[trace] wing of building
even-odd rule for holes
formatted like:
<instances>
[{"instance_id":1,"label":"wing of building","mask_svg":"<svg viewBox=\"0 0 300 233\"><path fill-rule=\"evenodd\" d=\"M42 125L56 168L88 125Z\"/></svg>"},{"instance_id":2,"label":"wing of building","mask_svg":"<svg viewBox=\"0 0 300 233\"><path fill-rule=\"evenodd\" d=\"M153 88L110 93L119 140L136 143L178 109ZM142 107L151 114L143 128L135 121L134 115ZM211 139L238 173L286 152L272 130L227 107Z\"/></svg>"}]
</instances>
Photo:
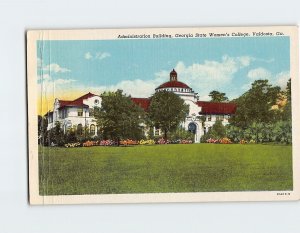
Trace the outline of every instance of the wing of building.
<instances>
[{"instance_id":1,"label":"wing of building","mask_svg":"<svg viewBox=\"0 0 300 233\"><path fill-rule=\"evenodd\" d=\"M173 92L182 98L189 107L189 114L181 126L195 134L195 143L200 142L200 137L209 130L217 120L220 120L224 126L228 124L228 120L236 111L237 106L233 103L219 103L215 102L199 101L198 94L193 91L193 89L183 82L178 81L177 72L173 69L170 73L170 79L155 89L155 92L163 91L168 91ZM55 122L59 122L64 130L65 131L69 128L74 128L78 131L84 127L89 127L90 135L95 136L99 134L99 132L93 112L94 107L101 107L101 97L92 93L88 93L74 100L63 100L55 99L53 111L46 114L48 119L48 130L55 126ZM138 105L146 111L147 111L150 105L151 99L150 97L148 98L132 98L132 101ZM161 133L159 129L155 129L154 133L159 136ZM204 115L205 121L202 120Z\"/></svg>"}]
</instances>

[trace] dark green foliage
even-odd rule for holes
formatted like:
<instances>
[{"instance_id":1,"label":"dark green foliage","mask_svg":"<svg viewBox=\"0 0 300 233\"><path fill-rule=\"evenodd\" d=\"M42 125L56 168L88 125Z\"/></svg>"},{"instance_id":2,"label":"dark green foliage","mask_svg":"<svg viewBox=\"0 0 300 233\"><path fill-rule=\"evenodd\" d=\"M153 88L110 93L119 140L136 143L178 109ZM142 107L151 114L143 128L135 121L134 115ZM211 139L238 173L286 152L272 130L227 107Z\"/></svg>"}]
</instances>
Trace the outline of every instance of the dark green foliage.
<instances>
[{"instance_id":1,"label":"dark green foliage","mask_svg":"<svg viewBox=\"0 0 300 233\"><path fill-rule=\"evenodd\" d=\"M59 122L56 122L55 125L55 127L49 130L45 135L45 142L44 140L45 145L50 146L56 145L57 146L62 146L66 143L66 139L62 128Z\"/></svg>"},{"instance_id":2,"label":"dark green foliage","mask_svg":"<svg viewBox=\"0 0 300 233\"><path fill-rule=\"evenodd\" d=\"M48 121L46 117L41 117L43 116L38 115L38 144L45 145L45 137L47 133L47 131Z\"/></svg>"},{"instance_id":3,"label":"dark green foliage","mask_svg":"<svg viewBox=\"0 0 300 233\"><path fill-rule=\"evenodd\" d=\"M65 138L67 143L71 143L79 141L78 140L78 139L75 132L71 130L70 130L66 133Z\"/></svg>"},{"instance_id":4,"label":"dark green foliage","mask_svg":"<svg viewBox=\"0 0 300 233\"><path fill-rule=\"evenodd\" d=\"M181 122L183 121L188 113L189 108L179 96L174 93L166 91L161 91L156 93L152 96L148 115L151 122L156 128L161 128L164 133L164 138L167 139L167 134L168 132L176 130Z\"/></svg>"},{"instance_id":5,"label":"dark green foliage","mask_svg":"<svg viewBox=\"0 0 300 233\"><path fill-rule=\"evenodd\" d=\"M174 131L169 133L168 136L169 139L174 142L178 140L190 140L194 141L194 134L189 131L188 131L183 128L179 127L178 129Z\"/></svg>"},{"instance_id":6,"label":"dark green foliage","mask_svg":"<svg viewBox=\"0 0 300 233\"><path fill-rule=\"evenodd\" d=\"M149 127L148 138L149 139L154 139L155 138L154 133L154 128L153 127Z\"/></svg>"},{"instance_id":7,"label":"dark green foliage","mask_svg":"<svg viewBox=\"0 0 300 233\"><path fill-rule=\"evenodd\" d=\"M287 102L283 109L282 114L282 120L291 120L292 110L291 89L291 79L289 79L285 92L283 93L286 97L287 98Z\"/></svg>"},{"instance_id":8,"label":"dark green foliage","mask_svg":"<svg viewBox=\"0 0 300 233\"><path fill-rule=\"evenodd\" d=\"M278 121L274 123L260 123L254 122L248 127L243 129L235 126L229 125L226 128L226 136L234 142L238 142L241 140L253 141L257 143L266 143L270 142L275 143L279 143L292 144L292 126L291 121Z\"/></svg>"},{"instance_id":9,"label":"dark green foliage","mask_svg":"<svg viewBox=\"0 0 300 233\"><path fill-rule=\"evenodd\" d=\"M94 108L94 114L97 121L97 125L100 127L103 132L104 139L112 139L116 141L129 138L132 139L139 139L143 137L143 128L141 125L144 121L144 111L140 107L133 103L130 97L123 94L121 90L114 92L104 92L101 96L102 99L101 108Z\"/></svg>"},{"instance_id":10,"label":"dark green foliage","mask_svg":"<svg viewBox=\"0 0 300 233\"><path fill-rule=\"evenodd\" d=\"M271 110L272 106L276 104L280 91L280 87L276 86L274 87L268 83L268 80L257 80L252 83L252 88L238 98L233 101L237 104L237 110L235 114L230 119L231 124L242 128L246 128L254 122L266 123L277 121L276 116L279 114L275 114L277 110Z\"/></svg>"},{"instance_id":11,"label":"dark green foliage","mask_svg":"<svg viewBox=\"0 0 300 233\"><path fill-rule=\"evenodd\" d=\"M290 144L292 143L292 122L290 121L279 121L274 125L273 132L273 136L275 141L283 143Z\"/></svg>"},{"instance_id":12,"label":"dark green foliage","mask_svg":"<svg viewBox=\"0 0 300 233\"><path fill-rule=\"evenodd\" d=\"M209 95L211 98L211 102L225 102L229 100L225 93L222 93L218 91L213 90L215 91L211 91L209 94Z\"/></svg>"},{"instance_id":13,"label":"dark green foliage","mask_svg":"<svg viewBox=\"0 0 300 233\"><path fill-rule=\"evenodd\" d=\"M210 128L208 132L201 137L201 142L206 142L209 138L216 139L221 139L226 136L226 131L225 127L220 120L217 120L214 125Z\"/></svg>"}]
</instances>

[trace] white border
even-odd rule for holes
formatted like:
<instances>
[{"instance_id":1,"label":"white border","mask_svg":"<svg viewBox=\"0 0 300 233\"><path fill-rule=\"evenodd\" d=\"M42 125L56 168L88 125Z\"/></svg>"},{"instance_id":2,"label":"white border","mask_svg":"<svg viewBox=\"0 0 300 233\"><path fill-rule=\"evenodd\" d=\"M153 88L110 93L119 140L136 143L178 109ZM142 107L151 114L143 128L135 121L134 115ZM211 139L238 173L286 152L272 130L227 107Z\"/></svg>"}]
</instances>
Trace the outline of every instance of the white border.
<instances>
[{"instance_id":1,"label":"white border","mask_svg":"<svg viewBox=\"0 0 300 233\"><path fill-rule=\"evenodd\" d=\"M64 204L87 203L131 203L184 202L230 201L267 201L298 200L300 197L300 181L299 183L300 171L299 143L300 135L300 123L299 93L300 89L298 63L298 27L294 26L273 26L271 27L221 27L199 28L151 28L121 29L61 30L36 30L27 32L27 74L28 96L28 131L29 161L29 190L30 204ZM286 193L281 191L230 192L209 192L187 193L166 193L144 194L110 194L88 195L39 196L38 168L37 119L37 76L36 67L37 63L36 40L111 40L118 39L118 34L157 34L162 33L175 35L177 33L206 33L210 32L219 33L226 33L239 32L244 33L253 31L260 32L283 32L285 36L290 36L290 74L292 78L292 103L293 133L293 191L285 191L290 195L277 195L277 193Z\"/></svg>"}]
</instances>

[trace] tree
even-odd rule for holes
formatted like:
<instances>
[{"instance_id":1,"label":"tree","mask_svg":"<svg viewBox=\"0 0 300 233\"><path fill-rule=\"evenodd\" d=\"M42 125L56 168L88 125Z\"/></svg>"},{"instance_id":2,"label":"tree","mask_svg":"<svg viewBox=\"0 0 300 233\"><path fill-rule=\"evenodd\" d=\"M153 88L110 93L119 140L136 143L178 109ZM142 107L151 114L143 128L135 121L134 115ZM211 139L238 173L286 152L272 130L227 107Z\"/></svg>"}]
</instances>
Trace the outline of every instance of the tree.
<instances>
[{"instance_id":1,"label":"tree","mask_svg":"<svg viewBox=\"0 0 300 233\"><path fill-rule=\"evenodd\" d=\"M44 141L44 145L51 146L51 145L62 146L64 145L66 141L65 140L65 136L62 128L60 122L56 121L58 122L55 122L55 126L51 129L46 132Z\"/></svg>"},{"instance_id":2,"label":"tree","mask_svg":"<svg viewBox=\"0 0 300 233\"><path fill-rule=\"evenodd\" d=\"M123 94L122 90L118 90L115 92L104 92L101 96L102 100L101 107L94 109L94 115L98 124L103 132L105 138L113 139L118 142L122 139L138 139L142 136L143 130L142 124L144 121L144 111L139 106L132 102L130 96Z\"/></svg>"},{"instance_id":3,"label":"tree","mask_svg":"<svg viewBox=\"0 0 300 233\"><path fill-rule=\"evenodd\" d=\"M38 115L38 136L39 144L43 144L44 146L45 142L43 141L45 141L45 137L47 130L48 123L47 118L42 116Z\"/></svg>"},{"instance_id":4,"label":"tree","mask_svg":"<svg viewBox=\"0 0 300 233\"><path fill-rule=\"evenodd\" d=\"M184 103L184 100L179 97L179 96L172 92L165 91L155 92L151 99L148 115L150 120L155 127L160 128L164 133L164 137L167 141L167 133L171 131L176 130L181 122L183 122L189 110L189 106Z\"/></svg>"},{"instance_id":5,"label":"tree","mask_svg":"<svg viewBox=\"0 0 300 233\"><path fill-rule=\"evenodd\" d=\"M229 100L225 93L222 93L218 91L213 90L213 91L210 92L209 95L211 98L211 102L225 102Z\"/></svg>"},{"instance_id":6,"label":"tree","mask_svg":"<svg viewBox=\"0 0 300 233\"><path fill-rule=\"evenodd\" d=\"M246 128L254 122L259 122L266 123L273 122L277 121L277 110L272 110L272 106L276 104L280 91L280 87L276 86L273 87L272 85L268 83L268 80L257 80L252 83L251 89L249 90L240 97L232 101L237 104L237 110L235 114L230 118L230 122L234 125L242 128Z\"/></svg>"},{"instance_id":7,"label":"tree","mask_svg":"<svg viewBox=\"0 0 300 233\"><path fill-rule=\"evenodd\" d=\"M283 109L282 114L282 120L291 120L292 111L291 100L291 79L289 79L287 83L286 90L285 89L284 94L286 97L286 103Z\"/></svg>"},{"instance_id":8,"label":"tree","mask_svg":"<svg viewBox=\"0 0 300 233\"><path fill-rule=\"evenodd\" d=\"M223 126L222 122L223 121L217 120L214 125L210 128L208 132L201 137L201 142L206 142L206 140L210 138L215 139L222 139L226 134L226 130L225 126Z\"/></svg>"}]
</instances>

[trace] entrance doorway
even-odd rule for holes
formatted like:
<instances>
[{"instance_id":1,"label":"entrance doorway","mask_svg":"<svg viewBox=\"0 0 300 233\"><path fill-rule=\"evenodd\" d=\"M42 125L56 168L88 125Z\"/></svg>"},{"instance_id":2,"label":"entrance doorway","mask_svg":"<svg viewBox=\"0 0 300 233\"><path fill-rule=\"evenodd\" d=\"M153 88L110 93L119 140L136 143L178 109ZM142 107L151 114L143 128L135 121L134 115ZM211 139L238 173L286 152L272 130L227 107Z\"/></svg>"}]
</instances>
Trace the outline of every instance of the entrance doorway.
<instances>
[{"instance_id":1,"label":"entrance doorway","mask_svg":"<svg viewBox=\"0 0 300 233\"><path fill-rule=\"evenodd\" d=\"M196 134L197 128L196 124L192 122L190 123L189 123L188 127L188 131L193 132L191 133Z\"/></svg>"}]
</instances>

